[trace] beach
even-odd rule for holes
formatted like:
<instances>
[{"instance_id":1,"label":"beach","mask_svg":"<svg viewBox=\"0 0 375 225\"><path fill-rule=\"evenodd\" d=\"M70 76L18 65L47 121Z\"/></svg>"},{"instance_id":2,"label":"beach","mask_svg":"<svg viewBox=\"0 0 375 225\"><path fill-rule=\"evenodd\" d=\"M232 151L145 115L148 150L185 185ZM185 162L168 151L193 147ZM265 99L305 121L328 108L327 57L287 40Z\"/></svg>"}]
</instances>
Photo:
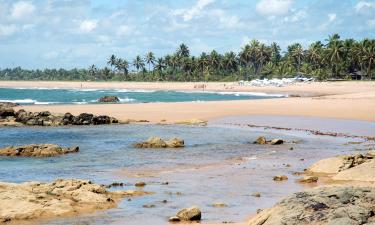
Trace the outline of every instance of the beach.
<instances>
[{"instance_id":1,"label":"beach","mask_svg":"<svg viewBox=\"0 0 375 225\"><path fill-rule=\"evenodd\" d=\"M162 120L172 123L180 121L193 119L212 120L223 117L241 115L266 115L299 116L375 121L375 81L347 81L345 82L325 82L299 83L282 87L276 87L272 86L264 87L242 86L232 83L206 83L205 91L228 92L247 92L268 93L289 95L289 98L275 99L247 100L200 102L120 104L114 104L100 105L96 104L76 105L41 105L21 106L21 108L32 111L42 111L46 110L56 113L62 113L69 112L75 114L86 112L109 115L122 120L130 119L147 120L153 123L158 123ZM195 92L204 90L193 87L202 83L171 83L103 82L17 82L0 82L0 87L35 88L74 88L93 89L119 89L142 90L166 90Z\"/></svg>"},{"instance_id":2,"label":"beach","mask_svg":"<svg viewBox=\"0 0 375 225\"><path fill-rule=\"evenodd\" d=\"M285 197L298 192L309 193L320 198L313 188L334 185L374 186L372 172L365 175L367 180L332 180L333 176L348 179L353 179L351 175L373 170L373 155L360 158L359 154L365 155L374 148L375 114L375 82L315 82L311 83L298 83L283 87L259 87L241 86L231 83L206 83L205 92L282 94L286 97L279 98L209 101L163 102L113 104L65 104L25 105L15 106L15 110L23 109L44 114L40 119L52 118L57 115L69 112L76 116L81 113L91 113L95 115L107 115L122 121L137 121L129 124L118 124L110 123L106 125L90 124L62 124L54 126L29 125L17 127L0 126L0 148L8 146L21 146L39 143L51 143L66 147L79 146L79 151L73 153L50 158L0 157L3 169L0 173L3 188L22 187L14 184L30 181L51 182L57 179L82 179L106 186L115 183L124 183L119 187L109 186L108 193L119 191L144 191L152 194L135 198L115 199L114 203L102 209L86 210L92 203L83 207L74 215L57 213L36 221L40 224L151 224L160 225L167 224L168 218L181 209L197 205L202 211L202 224L214 224L231 223L240 225L268 217L268 208L281 215L286 214L282 204L276 209L270 207ZM199 92L204 91L193 87L204 83L181 83L83 82L81 87L81 82L0 82L0 87L7 88L65 89L91 90L102 89ZM317 175L302 172L312 166L323 159L338 161L337 156L347 157L357 153L354 167L333 175ZM173 149L141 149L135 147L135 143L141 143L156 135L167 140L177 137L184 141L184 147ZM208 121L207 126L186 126L177 123L193 121ZM312 175L318 177L318 181L299 184L299 180ZM330 200L326 196L340 189L326 189L323 198ZM260 136L269 141L264 144L254 143ZM281 139L283 144L271 145L273 139ZM285 176L287 180L275 181L275 176ZM299 206L299 201L291 196L290 201ZM137 187L137 182L144 182L145 186ZM23 218L15 217L11 219L23 222ZM56 201L53 196L48 196L48 201ZM9 203L24 195L16 195ZM43 207L41 200L36 209ZM363 200L368 191L364 190ZM266 210L258 214L260 208ZM73 204L72 210L78 207ZM332 212L327 209L326 215ZM47 186L55 185L47 182ZM346 159L342 164L348 164ZM2 217L8 219L7 214Z\"/></svg>"}]
</instances>

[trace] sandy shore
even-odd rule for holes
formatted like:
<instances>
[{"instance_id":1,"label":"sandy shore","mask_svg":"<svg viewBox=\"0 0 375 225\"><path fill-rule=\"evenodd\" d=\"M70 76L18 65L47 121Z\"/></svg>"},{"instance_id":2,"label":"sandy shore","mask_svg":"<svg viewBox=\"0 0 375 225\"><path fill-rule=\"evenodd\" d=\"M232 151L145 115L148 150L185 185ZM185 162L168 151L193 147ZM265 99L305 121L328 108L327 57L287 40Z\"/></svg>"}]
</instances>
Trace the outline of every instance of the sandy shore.
<instances>
[{"instance_id":1,"label":"sandy shore","mask_svg":"<svg viewBox=\"0 0 375 225\"><path fill-rule=\"evenodd\" d=\"M375 121L375 82L372 81L368 82L355 81L351 82L327 82L301 83L283 87L261 87L239 86L233 83L207 83L207 91L221 91L281 93L302 96L280 99L202 102L159 103L122 104L100 105L43 105L23 106L21 107L31 111L39 111L48 110L54 113L62 113L69 112L74 114L78 114L84 112L90 112L96 114L103 114L115 117L122 120L131 119L143 119L148 120L153 123L157 123L163 120L170 122L174 122L196 118L206 120L210 120L228 116L245 115L270 115L293 116L309 116L329 118L349 119L371 121ZM0 87L16 87L81 88L105 88L141 89L150 90L170 90L201 91L201 89L195 89L194 85L203 83L165 83L119 82L37 82L23 81L19 82L5 81L1 81Z\"/></svg>"}]
</instances>

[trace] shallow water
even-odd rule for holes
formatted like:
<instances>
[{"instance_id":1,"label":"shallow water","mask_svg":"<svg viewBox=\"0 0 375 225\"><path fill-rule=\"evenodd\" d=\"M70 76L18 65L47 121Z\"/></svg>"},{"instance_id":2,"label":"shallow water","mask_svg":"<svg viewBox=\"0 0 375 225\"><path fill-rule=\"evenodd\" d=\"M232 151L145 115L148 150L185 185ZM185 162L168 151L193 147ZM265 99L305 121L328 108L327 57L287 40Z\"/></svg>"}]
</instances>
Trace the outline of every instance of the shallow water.
<instances>
[{"instance_id":1,"label":"shallow water","mask_svg":"<svg viewBox=\"0 0 375 225\"><path fill-rule=\"evenodd\" d=\"M292 134L269 131L265 132L259 129L216 126L202 127L141 125L119 125L113 126L64 127L52 128L0 128L0 147L36 143L56 143L65 146L79 145L80 153L52 158L10 158L0 157L0 180L6 182L21 182L33 180L44 181L51 181L57 178L83 178L107 185L113 182L123 182L130 185L122 189L134 189L133 183L144 180L147 184L143 190L156 192L154 195L123 200L118 208L77 217L46 221L44 224L75 224L79 223L98 224L167 224L167 218L173 215L181 208L197 205L202 209L204 223L228 221L243 221L258 208L270 207L282 197L306 187L295 183L296 178L290 174L295 171L301 171L315 161L325 157L361 150L363 145L346 145L350 139L313 136L301 132ZM183 138L187 146L183 149L159 150L136 149L132 147L132 143L143 140L156 135L168 138L176 136ZM298 144L289 143L278 146L263 146L250 144L258 135L264 135L268 138L282 138L289 141L300 140ZM285 182L273 182L272 176L285 173L290 178ZM229 206L221 209L210 206L216 202L223 202ZM254 192L260 192L263 197L257 198L250 196ZM143 208L143 204L154 204L156 208ZM170 185L161 185L167 181ZM285 167L288 163L292 167ZM168 203L161 203L166 199ZM293 151L288 149L294 147Z\"/></svg>"},{"instance_id":2,"label":"shallow water","mask_svg":"<svg viewBox=\"0 0 375 225\"><path fill-rule=\"evenodd\" d=\"M277 94L254 93L248 92L203 92L161 91L139 90L117 89L65 89L29 88L0 88L0 101L8 101L23 104L81 104L96 103L99 98L107 95L119 97L121 103L161 102L180 102L203 101L235 100L258 99L284 97L283 95Z\"/></svg>"}]
</instances>

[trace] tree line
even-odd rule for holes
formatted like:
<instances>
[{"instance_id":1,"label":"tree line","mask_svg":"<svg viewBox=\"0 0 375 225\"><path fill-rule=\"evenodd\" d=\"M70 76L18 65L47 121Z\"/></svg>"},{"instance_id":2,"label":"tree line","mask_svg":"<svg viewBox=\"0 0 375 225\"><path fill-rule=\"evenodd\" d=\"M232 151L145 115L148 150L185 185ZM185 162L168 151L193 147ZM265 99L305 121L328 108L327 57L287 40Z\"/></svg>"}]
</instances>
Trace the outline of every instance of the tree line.
<instances>
[{"instance_id":1,"label":"tree line","mask_svg":"<svg viewBox=\"0 0 375 225\"><path fill-rule=\"evenodd\" d=\"M341 39L338 34L333 34L323 41L316 41L304 49L300 43L295 43L288 46L285 52L282 52L280 46L275 42L268 45L257 40L253 40L241 48L240 52L236 53L232 51L221 54L214 50L208 53L203 52L198 56L192 56L187 44L180 44L174 53L157 58L153 52L148 52L143 56L137 55L131 62L113 54L108 58L107 65L103 68L92 65L87 69L75 69L69 70L61 69L25 70L19 67L0 70L0 79L5 80L90 80L94 81L105 80L150 81L223 81L246 80L257 78L274 78L293 77L297 75L303 75L309 77L314 77L319 80L334 79L375 79L374 69L375 65L375 39L367 38L359 41L352 39Z\"/></svg>"}]
</instances>

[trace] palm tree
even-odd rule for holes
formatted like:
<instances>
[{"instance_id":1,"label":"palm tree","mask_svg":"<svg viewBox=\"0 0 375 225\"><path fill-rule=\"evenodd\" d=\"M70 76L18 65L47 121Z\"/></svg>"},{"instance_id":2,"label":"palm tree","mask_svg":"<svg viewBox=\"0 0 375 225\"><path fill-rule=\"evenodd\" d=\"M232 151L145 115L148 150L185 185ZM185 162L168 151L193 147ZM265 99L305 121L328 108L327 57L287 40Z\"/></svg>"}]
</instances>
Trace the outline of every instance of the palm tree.
<instances>
[{"instance_id":1,"label":"palm tree","mask_svg":"<svg viewBox=\"0 0 375 225\"><path fill-rule=\"evenodd\" d=\"M208 55L204 52L202 52L198 60L198 65L200 69L201 73L201 77L203 78L204 77L204 73L207 68L208 64L209 64L209 60Z\"/></svg>"},{"instance_id":2,"label":"palm tree","mask_svg":"<svg viewBox=\"0 0 375 225\"><path fill-rule=\"evenodd\" d=\"M183 43L182 42L176 52L177 56L180 57L189 57L189 53L190 53L188 48L186 44Z\"/></svg>"},{"instance_id":3,"label":"palm tree","mask_svg":"<svg viewBox=\"0 0 375 225\"><path fill-rule=\"evenodd\" d=\"M153 66L155 62L155 57L153 51L152 53L151 51L147 53L145 57L145 60L148 65L148 69L149 67L148 71L150 71L151 68L150 67L151 63Z\"/></svg>"},{"instance_id":4,"label":"palm tree","mask_svg":"<svg viewBox=\"0 0 375 225\"><path fill-rule=\"evenodd\" d=\"M271 49L271 61L275 67L276 66L279 64L279 63L281 59L281 55L280 53L281 49L279 45L277 43L273 42L270 47Z\"/></svg>"},{"instance_id":5,"label":"palm tree","mask_svg":"<svg viewBox=\"0 0 375 225\"><path fill-rule=\"evenodd\" d=\"M136 68L137 72L138 74L140 69L142 69L143 70L145 65L143 59L142 60L141 56L137 55L135 59L133 61L133 66Z\"/></svg>"},{"instance_id":6,"label":"palm tree","mask_svg":"<svg viewBox=\"0 0 375 225\"><path fill-rule=\"evenodd\" d=\"M235 71L237 68L238 64L237 60L236 55L235 53L231 51L232 52L226 53L225 52L224 59L224 68L229 71Z\"/></svg>"},{"instance_id":7,"label":"palm tree","mask_svg":"<svg viewBox=\"0 0 375 225\"><path fill-rule=\"evenodd\" d=\"M124 79L126 79L128 74L129 65L128 61L127 61L124 59L118 58L116 62L116 63L115 67L116 65L117 70L122 71L123 71Z\"/></svg>"},{"instance_id":8,"label":"palm tree","mask_svg":"<svg viewBox=\"0 0 375 225\"><path fill-rule=\"evenodd\" d=\"M295 43L289 46L288 47L288 54L289 56L292 60L296 66L297 74L301 73L300 72L300 68L302 63L302 61L304 57L304 51L301 44L299 43Z\"/></svg>"},{"instance_id":9,"label":"palm tree","mask_svg":"<svg viewBox=\"0 0 375 225\"><path fill-rule=\"evenodd\" d=\"M116 63L116 57L113 53L108 60L107 63L107 65L108 63L113 71L113 68L112 68Z\"/></svg>"},{"instance_id":10,"label":"palm tree","mask_svg":"<svg viewBox=\"0 0 375 225\"><path fill-rule=\"evenodd\" d=\"M271 56L271 49L266 46L265 44L261 43L258 48L257 53L257 65L256 69L255 74L258 75L264 65L265 64L270 60Z\"/></svg>"},{"instance_id":11,"label":"palm tree","mask_svg":"<svg viewBox=\"0 0 375 225\"><path fill-rule=\"evenodd\" d=\"M329 64L331 68L331 72L333 76L337 78L338 77L340 72L339 69L339 65L342 61L343 51L344 51L342 43L342 41L334 39L328 45L326 49L326 59Z\"/></svg>"}]
</instances>

